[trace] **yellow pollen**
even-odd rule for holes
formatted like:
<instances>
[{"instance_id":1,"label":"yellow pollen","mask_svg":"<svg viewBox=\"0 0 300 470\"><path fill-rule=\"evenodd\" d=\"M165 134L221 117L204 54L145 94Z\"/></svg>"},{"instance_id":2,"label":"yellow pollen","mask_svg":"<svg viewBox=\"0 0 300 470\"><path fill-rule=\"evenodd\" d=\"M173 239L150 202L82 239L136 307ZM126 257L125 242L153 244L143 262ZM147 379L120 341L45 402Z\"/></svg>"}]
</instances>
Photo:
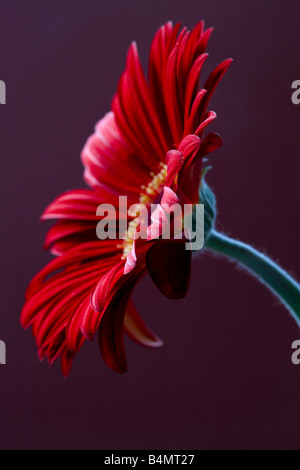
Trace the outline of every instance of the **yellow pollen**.
<instances>
[{"instance_id":1,"label":"yellow pollen","mask_svg":"<svg viewBox=\"0 0 300 470\"><path fill-rule=\"evenodd\" d=\"M143 185L141 187L141 192L139 196L139 204L144 205L149 205L154 202L156 198L161 192L164 186L167 174L167 165L162 162L159 164L160 170L156 175L154 172L149 173L152 179L147 186ZM126 259L128 255L132 248L133 242L133 237L135 233L136 228L139 222L136 214L139 209L138 204L135 207L134 213L129 213L129 215L136 218L129 223L128 228L123 243L116 246L119 248L123 248L123 252L122 259Z\"/></svg>"}]
</instances>

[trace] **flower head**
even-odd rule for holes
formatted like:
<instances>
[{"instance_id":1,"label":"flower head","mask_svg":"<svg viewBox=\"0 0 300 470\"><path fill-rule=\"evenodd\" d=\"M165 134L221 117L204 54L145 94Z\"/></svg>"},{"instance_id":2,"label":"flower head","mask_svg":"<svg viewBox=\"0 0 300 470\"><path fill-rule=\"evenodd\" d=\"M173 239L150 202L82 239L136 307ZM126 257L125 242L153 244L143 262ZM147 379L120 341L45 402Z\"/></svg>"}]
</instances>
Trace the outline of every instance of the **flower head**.
<instances>
[{"instance_id":1,"label":"flower head","mask_svg":"<svg viewBox=\"0 0 300 470\"><path fill-rule=\"evenodd\" d=\"M111 109L97 124L94 133L88 138L81 155L84 168L84 179L90 188L73 190L61 195L46 208L41 219L59 219L47 234L45 245L56 257L32 280L26 295L26 302L22 312L21 323L25 328L31 326L37 343L40 358L48 357L49 364L60 356L64 375L68 375L74 357L86 339L93 339L98 331L100 351L107 365L117 372L124 372L127 368L123 337L124 331L136 342L149 347L159 347L163 342L144 324L131 299L131 293L137 281L148 271L160 291L171 298L183 298L187 292L190 276L191 252L185 249L185 239L163 240L155 236L162 234L164 216L175 201L180 204L197 202L203 157L223 145L219 134L205 132L207 127L217 116L208 108L213 91L231 63L230 59L222 62L209 76L201 89L199 85L201 71L207 56L205 51L212 29L204 30L204 23L200 22L191 32L169 22L160 28L154 37L150 53L148 79L144 75L135 42L130 46L124 71L120 79ZM96 238L97 208L100 204L110 204L117 208L120 195L128 197L128 204L145 205L158 204L156 213L152 215L147 240L135 239L140 228L133 217L125 227L126 231L118 240L100 240ZM118 227L123 223L122 214L117 212Z\"/></svg>"}]
</instances>

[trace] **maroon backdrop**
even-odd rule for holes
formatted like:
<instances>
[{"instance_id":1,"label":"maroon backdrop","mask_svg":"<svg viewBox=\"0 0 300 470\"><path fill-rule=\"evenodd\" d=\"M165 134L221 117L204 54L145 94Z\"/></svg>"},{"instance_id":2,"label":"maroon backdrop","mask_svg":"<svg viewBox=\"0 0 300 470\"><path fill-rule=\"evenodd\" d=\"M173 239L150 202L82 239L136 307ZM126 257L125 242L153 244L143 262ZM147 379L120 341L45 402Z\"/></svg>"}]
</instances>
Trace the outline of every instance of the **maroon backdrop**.
<instances>
[{"instance_id":1,"label":"maroon backdrop","mask_svg":"<svg viewBox=\"0 0 300 470\"><path fill-rule=\"evenodd\" d=\"M7 105L0 108L1 197L1 284L0 338L7 344L7 365L0 365L0 448L8 449L299 449L300 368L291 363L291 343L300 337L300 332L293 320L264 287L228 262L203 253L194 261L191 288L185 301L175 302L164 299L148 278L138 285L134 294L139 310L166 343L161 350L146 350L126 340L130 372L121 376L110 371L101 360L96 343L87 343L78 357L68 381L61 377L58 365L51 368L38 361L33 336L20 328L19 319L26 287L33 275L52 258L41 247L47 227L38 221L43 208L57 195L67 189L83 186L79 154L96 121L107 111L125 61L126 50L132 40L137 41L145 65L153 33L166 20L180 21L191 28L200 18L216 28L209 45L209 70L228 56L236 59L216 93L212 104L219 116L213 128L222 134L226 145L209 159L213 165L209 180L217 195L219 212L218 227L270 254L299 279L300 275L298 242L300 235L299 212L299 129L300 107L291 103L291 83L300 77L299 29L300 25L300 1L168 0L56 1L2 0L0 6L0 78L7 84Z\"/></svg>"}]
</instances>

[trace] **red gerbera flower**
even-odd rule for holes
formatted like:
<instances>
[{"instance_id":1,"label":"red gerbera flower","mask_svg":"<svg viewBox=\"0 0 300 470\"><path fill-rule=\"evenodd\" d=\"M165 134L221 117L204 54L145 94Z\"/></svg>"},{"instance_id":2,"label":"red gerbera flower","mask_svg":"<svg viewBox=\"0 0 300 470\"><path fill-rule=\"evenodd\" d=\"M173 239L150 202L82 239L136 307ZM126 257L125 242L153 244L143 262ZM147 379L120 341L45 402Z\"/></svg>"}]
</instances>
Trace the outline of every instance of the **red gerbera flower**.
<instances>
[{"instance_id":1,"label":"red gerbera flower","mask_svg":"<svg viewBox=\"0 0 300 470\"><path fill-rule=\"evenodd\" d=\"M24 327L32 326L41 359L47 356L50 364L60 355L63 375L68 375L75 354L81 347L86 338L93 339L98 330L100 350L107 365L117 372L124 372L127 368L123 339L124 331L134 340L145 346L156 347L163 343L143 322L130 299L135 283L148 271L161 291L170 298L183 298L189 285L191 252L186 250L184 240L161 240L139 243L134 247L131 235L137 228L134 219L127 227L127 237L116 240L100 240L96 238L97 208L100 204L108 203L118 207L119 195L127 196L129 205L159 203L168 206L175 200L181 203L197 203L203 157L223 145L220 136L212 132L203 137L204 130L216 116L215 112L207 111L214 89L230 64L231 59L224 61L210 75L200 90L198 85L202 67L207 57L205 51L212 29L204 30L204 23L200 22L191 32L169 22L160 28L154 38L150 52L148 81L143 73L135 42L129 48L125 70L121 76L111 110L96 126L94 134L87 140L81 155L85 169L84 178L91 189L77 189L63 194L46 208L42 219L59 219L47 234L45 245L56 257L31 281L20 321ZM121 215L117 214L119 224Z\"/></svg>"}]
</instances>

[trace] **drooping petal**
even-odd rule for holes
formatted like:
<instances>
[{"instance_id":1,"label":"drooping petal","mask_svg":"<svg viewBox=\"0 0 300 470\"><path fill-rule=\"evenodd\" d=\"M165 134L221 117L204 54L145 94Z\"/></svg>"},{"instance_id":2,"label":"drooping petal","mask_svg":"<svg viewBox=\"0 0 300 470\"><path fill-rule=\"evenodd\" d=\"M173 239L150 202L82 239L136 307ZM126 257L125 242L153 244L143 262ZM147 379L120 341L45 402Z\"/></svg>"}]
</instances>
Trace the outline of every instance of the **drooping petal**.
<instances>
[{"instance_id":1,"label":"drooping petal","mask_svg":"<svg viewBox=\"0 0 300 470\"><path fill-rule=\"evenodd\" d=\"M122 291L115 296L102 317L98 335L100 351L104 360L108 367L109 367L116 372L123 373L127 371L127 360L124 347L123 329L123 325L126 306L130 295L131 294Z\"/></svg>"},{"instance_id":2,"label":"drooping petal","mask_svg":"<svg viewBox=\"0 0 300 470\"><path fill-rule=\"evenodd\" d=\"M124 346L123 329L124 317L128 301L135 285L137 281L145 273L145 263L139 259L136 268L127 275L123 275L123 270L121 265L105 283L105 288L99 293L101 297L97 304L104 306L98 332L99 345L102 356L107 365L115 371L121 373L126 372L127 368L127 361Z\"/></svg>"},{"instance_id":3,"label":"drooping petal","mask_svg":"<svg viewBox=\"0 0 300 470\"><path fill-rule=\"evenodd\" d=\"M215 112L211 111L209 111L204 117L203 121L200 124L196 129L195 132L195 134L200 136L203 132L206 127L213 121L215 120L217 116Z\"/></svg>"},{"instance_id":4,"label":"drooping petal","mask_svg":"<svg viewBox=\"0 0 300 470\"><path fill-rule=\"evenodd\" d=\"M127 304L124 321L124 330L127 335L134 341L143 346L151 348L155 348L163 346L163 341L146 325L140 316L132 300L130 299Z\"/></svg>"},{"instance_id":5,"label":"drooping petal","mask_svg":"<svg viewBox=\"0 0 300 470\"><path fill-rule=\"evenodd\" d=\"M174 239L172 240L160 240L150 248L146 255L146 265L152 279L160 291L167 297L171 299L181 299L185 297L189 286L191 269L191 251L186 249L187 239Z\"/></svg>"},{"instance_id":6,"label":"drooping petal","mask_svg":"<svg viewBox=\"0 0 300 470\"><path fill-rule=\"evenodd\" d=\"M62 375L66 378L68 377L72 366L73 360L74 362L75 353L72 352L67 349L67 346L61 353L60 355L61 359L61 365Z\"/></svg>"},{"instance_id":7,"label":"drooping petal","mask_svg":"<svg viewBox=\"0 0 300 470\"><path fill-rule=\"evenodd\" d=\"M219 134L213 133L209 133L203 141L201 145L194 161L196 161L200 159L223 146L223 140Z\"/></svg>"}]
</instances>

